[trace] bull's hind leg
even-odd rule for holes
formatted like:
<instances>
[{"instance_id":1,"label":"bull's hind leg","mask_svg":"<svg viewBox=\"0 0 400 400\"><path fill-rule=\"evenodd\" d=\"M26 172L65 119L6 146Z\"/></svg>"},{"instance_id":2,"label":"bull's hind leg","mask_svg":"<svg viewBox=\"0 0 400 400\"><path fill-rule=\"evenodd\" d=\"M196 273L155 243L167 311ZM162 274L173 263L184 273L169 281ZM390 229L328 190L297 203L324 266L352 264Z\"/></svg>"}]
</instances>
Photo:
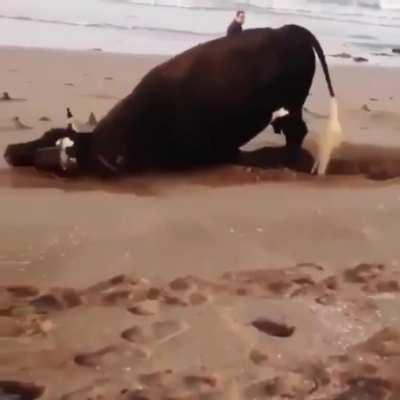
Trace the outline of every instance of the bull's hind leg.
<instances>
[{"instance_id":1,"label":"bull's hind leg","mask_svg":"<svg viewBox=\"0 0 400 400\"><path fill-rule=\"evenodd\" d=\"M294 108L288 109L289 113L283 117L279 117L278 121L274 122L274 130L280 129L285 136L286 140L286 153L287 163L290 165L295 163L298 161L301 151L301 149L304 139L308 132L308 130L302 116L302 107L293 109Z\"/></svg>"}]
</instances>

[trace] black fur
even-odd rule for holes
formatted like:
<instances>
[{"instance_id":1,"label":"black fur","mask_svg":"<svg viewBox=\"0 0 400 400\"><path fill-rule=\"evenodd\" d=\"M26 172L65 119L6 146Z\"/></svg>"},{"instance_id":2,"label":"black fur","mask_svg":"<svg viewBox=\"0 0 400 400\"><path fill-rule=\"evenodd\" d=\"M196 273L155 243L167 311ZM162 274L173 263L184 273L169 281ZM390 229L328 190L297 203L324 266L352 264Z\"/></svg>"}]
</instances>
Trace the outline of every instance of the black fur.
<instances>
[{"instance_id":1,"label":"black fur","mask_svg":"<svg viewBox=\"0 0 400 400\"><path fill-rule=\"evenodd\" d=\"M240 35L217 39L195 47L175 57L151 70L130 94L112 109L99 123L91 136L90 155L85 150L88 166L96 172L120 173L126 171L136 171L156 167L233 159L240 148L270 124L273 112L284 107L290 114L274 122L274 130L286 136L288 163L296 159L307 131L302 115L302 109L309 92L315 72L315 50L323 65L331 95L334 95L323 52L317 40L308 30L293 24L277 29L260 29L246 30ZM32 160L28 154L37 145L37 141L26 144L10 146L5 154L12 165L26 165ZM19 146L25 146L23 152Z\"/></svg>"}]
</instances>

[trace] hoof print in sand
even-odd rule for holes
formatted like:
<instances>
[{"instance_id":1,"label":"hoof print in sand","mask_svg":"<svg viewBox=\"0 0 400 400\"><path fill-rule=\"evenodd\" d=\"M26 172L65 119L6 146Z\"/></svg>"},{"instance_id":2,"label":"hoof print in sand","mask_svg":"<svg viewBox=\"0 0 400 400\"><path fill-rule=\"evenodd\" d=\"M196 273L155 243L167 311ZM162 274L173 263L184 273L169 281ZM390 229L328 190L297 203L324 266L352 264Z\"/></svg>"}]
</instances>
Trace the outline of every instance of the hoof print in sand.
<instances>
[{"instance_id":1,"label":"hoof print in sand","mask_svg":"<svg viewBox=\"0 0 400 400\"><path fill-rule=\"evenodd\" d=\"M31 383L23 383L15 381L0 381L0 399L9 400L32 400L39 399L43 394L46 388L39 386L37 386Z\"/></svg>"},{"instance_id":2,"label":"hoof print in sand","mask_svg":"<svg viewBox=\"0 0 400 400\"><path fill-rule=\"evenodd\" d=\"M187 324L183 322L172 320L161 321L155 322L146 326L135 326L122 332L121 337L126 340L132 343L145 344L160 344L168 341L185 332L188 328Z\"/></svg>"},{"instance_id":3,"label":"hoof print in sand","mask_svg":"<svg viewBox=\"0 0 400 400\"><path fill-rule=\"evenodd\" d=\"M251 325L260 331L271 336L285 338L289 337L293 335L295 331L295 326L289 326L285 324L276 322L265 318L252 321Z\"/></svg>"}]
</instances>

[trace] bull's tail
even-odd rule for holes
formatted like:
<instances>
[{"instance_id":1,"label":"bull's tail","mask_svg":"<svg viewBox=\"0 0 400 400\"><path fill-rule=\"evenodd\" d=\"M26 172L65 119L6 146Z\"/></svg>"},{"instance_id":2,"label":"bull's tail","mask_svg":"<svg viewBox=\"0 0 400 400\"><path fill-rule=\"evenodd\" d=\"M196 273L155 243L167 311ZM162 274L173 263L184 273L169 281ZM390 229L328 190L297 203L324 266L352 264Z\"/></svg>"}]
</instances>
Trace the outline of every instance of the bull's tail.
<instances>
[{"instance_id":1,"label":"bull's tail","mask_svg":"<svg viewBox=\"0 0 400 400\"><path fill-rule=\"evenodd\" d=\"M316 172L320 175L325 175L332 153L335 148L339 147L343 140L343 134L339 118L338 104L335 95L329 71L324 52L317 38L310 32L311 38L311 42L321 64L325 77L331 98L330 103L330 111L325 133L319 137L318 153L317 154L316 160L312 169L312 173Z\"/></svg>"}]
</instances>

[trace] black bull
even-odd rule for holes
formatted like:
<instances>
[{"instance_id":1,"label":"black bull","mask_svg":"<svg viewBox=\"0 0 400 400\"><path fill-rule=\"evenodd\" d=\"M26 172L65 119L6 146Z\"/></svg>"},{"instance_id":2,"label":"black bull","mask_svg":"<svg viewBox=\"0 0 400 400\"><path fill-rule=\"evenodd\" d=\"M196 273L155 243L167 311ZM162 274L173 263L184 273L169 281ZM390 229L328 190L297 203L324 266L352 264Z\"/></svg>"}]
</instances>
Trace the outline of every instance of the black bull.
<instances>
[{"instance_id":1,"label":"black bull","mask_svg":"<svg viewBox=\"0 0 400 400\"><path fill-rule=\"evenodd\" d=\"M120 102L101 120L88 140L81 142L77 134L66 129L56 129L49 131L36 141L8 146L5 156L11 165L32 165L34 151L41 147L54 145L58 138L68 136L73 139L78 150L78 160L81 167L99 173L120 173L128 170L135 171L177 163L190 163L233 159L241 147L268 126L275 111L284 108L290 113L271 122L275 132L285 134L288 163L295 161L308 130L302 118L303 106L309 93L315 72L315 52L321 62L331 98L335 106L334 93L324 54L320 44L312 33L299 26L289 25L276 29L256 29L244 31L241 35L216 39L193 48L156 67L148 73L130 94ZM329 159L329 149L324 161L317 172L324 173ZM334 106L333 116L338 126L337 111Z\"/></svg>"}]
</instances>

